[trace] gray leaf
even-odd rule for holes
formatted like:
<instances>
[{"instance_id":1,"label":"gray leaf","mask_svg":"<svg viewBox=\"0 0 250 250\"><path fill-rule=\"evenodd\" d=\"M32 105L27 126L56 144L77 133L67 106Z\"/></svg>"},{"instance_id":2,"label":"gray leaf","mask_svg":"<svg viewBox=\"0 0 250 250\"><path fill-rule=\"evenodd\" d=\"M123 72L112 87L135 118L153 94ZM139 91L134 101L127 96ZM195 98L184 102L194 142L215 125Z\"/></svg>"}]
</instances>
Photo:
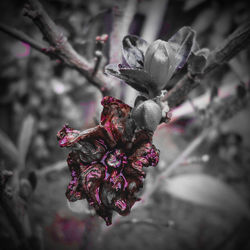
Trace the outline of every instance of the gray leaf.
<instances>
[{"instance_id":1,"label":"gray leaf","mask_svg":"<svg viewBox=\"0 0 250 250\"><path fill-rule=\"evenodd\" d=\"M118 78L125 81L126 83L138 91L143 93L148 94L148 84L149 86L150 79L149 75L145 72L141 70L138 70L126 68L119 69L118 65L110 64L105 67L105 72Z\"/></svg>"},{"instance_id":2,"label":"gray leaf","mask_svg":"<svg viewBox=\"0 0 250 250\"><path fill-rule=\"evenodd\" d=\"M165 183L167 184L164 188L167 192L176 197L188 201L192 202L198 205L208 206L222 211L227 212L233 215L250 217L250 212L249 207L246 201L233 189L228 185L220 180L208 175L204 174L187 174L175 177L170 179Z\"/></svg>"},{"instance_id":3,"label":"gray leaf","mask_svg":"<svg viewBox=\"0 0 250 250\"><path fill-rule=\"evenodd\" d=\"M8 159L13 159L14 162L17 162L18 160L18 152L16 147L7 135L1 130L0 131L0 149L10 158Z\"/></svg>"},{"instance_id":4,"label":"gray leaf","mask_svg":"<svg viewBox=\"0 0 250 250\"><path fill-rule=\"evenodd\" d=\"M128 35L124 37L122 42L123 48L123 54L126 61L131 67L139 68L143 68L145 52L148 46L148 43L140 37L132 35Z\"/></svg>"},{"instance_id":5,"label":"gray leaf","mask_svg":"<svg viewBox=\"0 0 250 250\"><path fill-rule=\"evenodd\" d=\"M181 68L184 66L188 59L192 50L193 46L195 46L195 38L196 34L194 30L189 27L184 26L186 27L183 27L171 37L168 41L173 50L175 55L174 54L175 59L172 68L173 73L177 68Z\"/></svg>"},{"instance_id":6,"label":"gray leaf","mask_svg":"<svg viewBox=\"0 0 250 250\"><path fill-rule=\"evenodd\" d=\"M32 115L28 115L24 120L22 125L18 140L18 144L19 158L21 168L23 168L25 164L26 156L30 145L34 127L35 120L33 116Z\"/></svg>"}]
</instances>

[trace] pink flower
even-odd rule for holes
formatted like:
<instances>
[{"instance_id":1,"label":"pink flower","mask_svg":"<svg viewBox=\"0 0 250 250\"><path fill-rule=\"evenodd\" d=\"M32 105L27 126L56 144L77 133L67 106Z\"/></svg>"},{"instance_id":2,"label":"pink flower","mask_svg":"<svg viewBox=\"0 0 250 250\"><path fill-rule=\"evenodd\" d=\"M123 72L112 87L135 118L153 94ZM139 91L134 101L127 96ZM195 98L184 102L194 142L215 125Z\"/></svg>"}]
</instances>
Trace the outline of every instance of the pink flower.
<instances>
[{"instance_id":1,"label":"pink flower","mask_svg":"<svg viewBox=\"0 0 250 250\"><path fill-rule=\"evenodd\" d=\"M135 130L135 125L131 117L131 107L112 97L107 96L101 101L104 108L101 117L101 121L99 125L93 128L81 132L73 129L66 125L58 132L57 136L61 147L70 147L72 150L69 154L67 161L71 173L72 179L69 184L66 193L68 200L72 202L82 199L87 199L89 205L93 207L98 215L105 220L107 225L112 224L112 216L113 210L117 212L121 215L128 215L135 202L140 200L136 194L143 186L143 181L146 175L142 167L156 166L159 159L159 152L152 143L152 132L145 130Z\"/></svg>"}]
</instances>

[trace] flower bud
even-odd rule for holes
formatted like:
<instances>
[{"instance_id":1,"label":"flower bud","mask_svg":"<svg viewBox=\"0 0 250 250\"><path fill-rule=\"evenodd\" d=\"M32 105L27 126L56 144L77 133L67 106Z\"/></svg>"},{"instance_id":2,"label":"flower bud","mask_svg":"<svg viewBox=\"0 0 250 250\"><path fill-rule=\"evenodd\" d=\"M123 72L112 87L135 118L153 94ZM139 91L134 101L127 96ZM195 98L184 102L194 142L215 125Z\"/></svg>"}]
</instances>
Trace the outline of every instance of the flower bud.
<instances>
[{"instance_id":1,"label":"flower bud","mask_svg":"<svg viewBox=\"0 0 250 250\"><path fill-rule=\"evenodd\" d=\"M139 128L146 129L153 131L156 129L159 124L162 117L162 112L161 108L157 103L152 100L148 100L143 102L133 109L132 113L132 117Z\"/></svg>"},{"instance_id":2,"label":"flower bud","mask_svg":"<svg viewBox=\"0 0 250 250\"><path fill-rule=\"evenodd\" d=\"M146 52L145 57L144 68L147 73L149 73L153 80L157 85L158 86L153 86L160 90L165 86L167 82L171 77L173 75L169 75L169 70L171 67L172 49L170 45L166 42L161 40L157 40L151 44L148 48Z\"/></svg>"}]
</instances>

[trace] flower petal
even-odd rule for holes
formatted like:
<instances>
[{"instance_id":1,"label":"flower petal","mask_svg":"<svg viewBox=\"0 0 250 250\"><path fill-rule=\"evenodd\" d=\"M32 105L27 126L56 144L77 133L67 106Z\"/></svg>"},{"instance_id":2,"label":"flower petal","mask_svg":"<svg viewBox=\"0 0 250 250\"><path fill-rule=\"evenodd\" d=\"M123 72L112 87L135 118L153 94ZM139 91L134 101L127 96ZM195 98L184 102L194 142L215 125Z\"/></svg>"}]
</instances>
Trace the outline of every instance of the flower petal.
<instances>
[{"instance_id":1,"label":"flower petal","mask_svg":"<svg viewBox=\"0 0 250 250\"><path fill-rule=\"evenodd\" d=\"M169 75L170 73L171 77L177 68L181 68L184 66L188 59L191 53L193 47L195 43L195 38L196 34L194 30L189 27L184 26L186 27L183 27L177 32L168 40L168 44L172 47L172 51L169 56L170 56L170 62L171 66L169 70Z\"/></svg>"},{"instance_id":2,"label":"flower petal","mask_svg":"<svg viewBox=\"0 0 250 250\"><path fill-rule=\"evenodd\" d=\"M145 59L144 68L147 73L149 73L153 80L155 84L154 88L156 88L160 90L166 85L167 81L170 77L169 76L169 68L170 66L169 53L172 52L172 48L169 46L167 42L161 40L157 40L151 44L148 48L145 55Z\"/></svg>"},{"instance_id":3,"label":"flower petal","mask_svg":"<svg viewBox=\"0 0 250 250\"><path fill-rule=\"evenodd\" d=\"M123 54L126 61L131 67L142 68L143 68L144 61L144 57L146 50L148 46L148 43L144 40L137 36L132 35L128 35L124 37L122 42L123 48Z\"/></svg>"},{"instance_id":4,"label":"flower petal","mask_svg":"<svg viewBox=\"0 0 250 250\"><path fill-rule=\"evenodd\" d=\"M118 78L125 81L126 83L138 91L148 95L151 89L151 83L152 81L150 77L147 73L142 70L131 69L127 68L119 68L118 65L110 64L105 67L105 72Z\"/></svg>"}]
</instances>

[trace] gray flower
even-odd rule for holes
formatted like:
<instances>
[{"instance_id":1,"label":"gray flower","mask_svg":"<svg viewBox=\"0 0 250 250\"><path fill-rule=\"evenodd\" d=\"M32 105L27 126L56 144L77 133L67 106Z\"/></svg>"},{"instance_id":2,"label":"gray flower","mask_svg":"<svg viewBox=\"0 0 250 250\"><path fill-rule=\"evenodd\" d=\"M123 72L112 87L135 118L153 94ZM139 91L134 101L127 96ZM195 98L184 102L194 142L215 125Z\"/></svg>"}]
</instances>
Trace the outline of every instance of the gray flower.
<instances>
[{"instance_id":1,"label":"gray flower","mask_svg":"<svg viewBox=\"0 0 250 250\"><path fill-rule=\"evenodd\" d=\"M158 96L162 89L166 88L168 82L174 74L176 70L183 67L187 61L189 57L193 47L195 39L195 32L189 27L183 27L173 36L167 41L157 40L150 44L149 44L144 40L139 37L131 35L125 36L122 43L123 47L123 54L128 66L111 64L106 66L105 72L121 79L134 88L150 98Z\"/></svg>"}]
</instances>

